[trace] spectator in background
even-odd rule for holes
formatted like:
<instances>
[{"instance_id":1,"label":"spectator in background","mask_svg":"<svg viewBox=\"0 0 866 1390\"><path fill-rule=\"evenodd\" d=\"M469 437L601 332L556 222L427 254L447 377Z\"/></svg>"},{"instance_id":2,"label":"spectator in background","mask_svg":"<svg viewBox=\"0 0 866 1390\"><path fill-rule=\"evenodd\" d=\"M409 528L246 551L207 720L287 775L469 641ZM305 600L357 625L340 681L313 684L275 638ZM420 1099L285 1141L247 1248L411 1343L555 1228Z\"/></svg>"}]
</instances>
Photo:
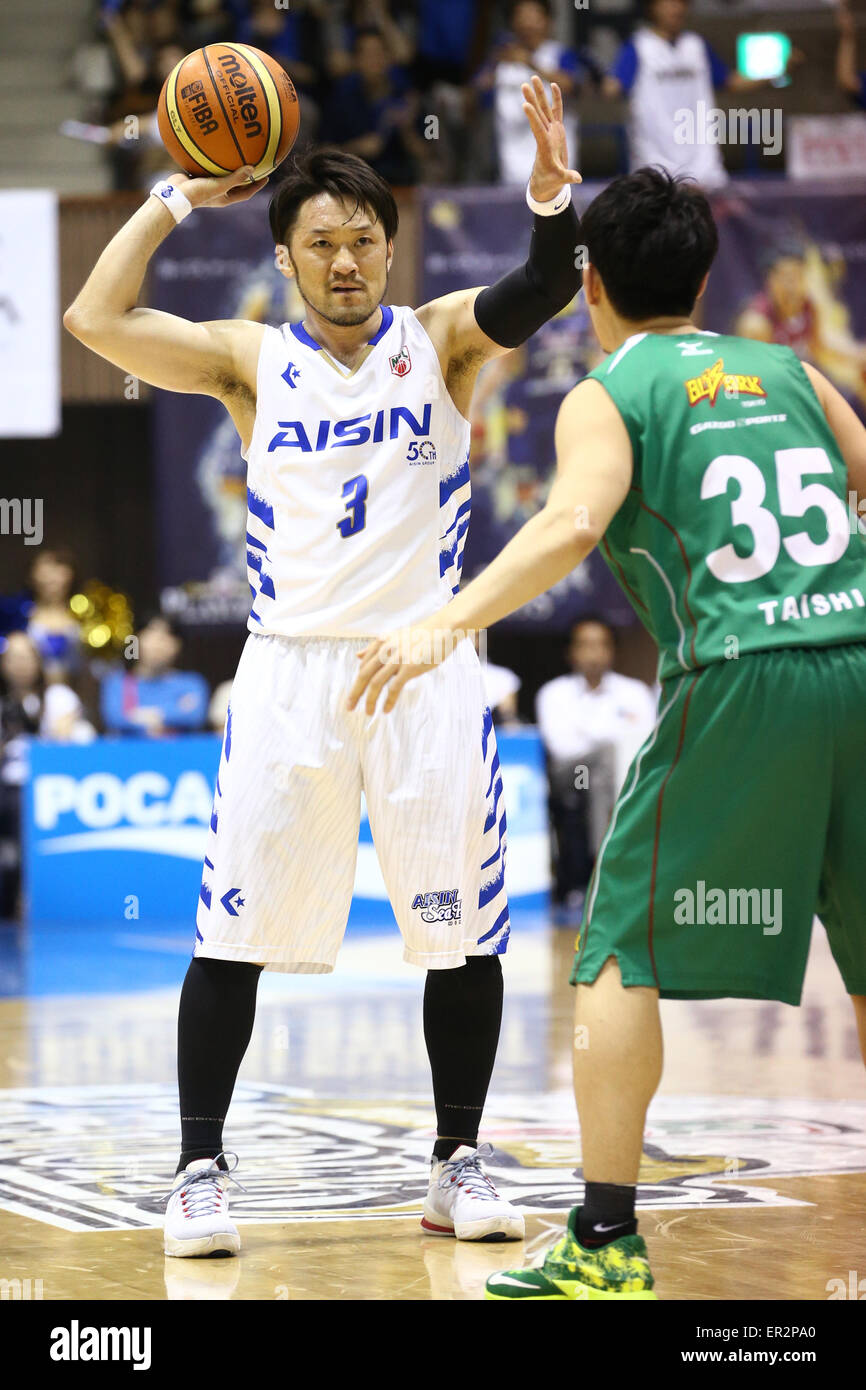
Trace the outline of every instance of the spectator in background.
<instances>
[{"instance_id":1,"label":"spectator in background","mask_svg":"<svg viewBox=\"0 0 866 1390\"><path fill-rule=\"evenodd\" d=\"M236 20L225 0L182 0L180 13L185 45L188 52L218 41L230 41L236 36Z\"/></svg>"},{"instance_id":2,"label":"spectator in background","mask_svg":"<svg viewBox=\"0 0 866 1390\"><path fill-rule=\"evenodd\" d=\"M29 776L29 744L33 737L60 742L88 742L95 736L95 730L87 719L79 698L71 688L59 682L48 684L36 643L24 632L17 631L0 640L0 918L11 916L16 911L20 878L20 813L21 791Z\"/></svg>"},{"instance_id":3,"label":"spectator in background","mask_svg":"<svg viewBox=\"0 0 866 1390\"><path fill-rule=\"evenodd\" d=\"M470 80L476 51L483 54L494 8L493 0L419 0L416 5L417 25L416 57L414 77L420 91L427 91L440 83L459 89Z\"/></svg>"},{"instance_id":4,"label":"spectator in background","mask_svg":"<svg viewBox=\"0 0 866 1390\"><path fill-rule=\"evenodd\" d=\"M630 170L656 164L671 173L691 176L706 189L720 187L728 180L719 145L708 140L706 130L699 131L700 138L681 144L682 133L687 131L680 113L687 111L709 116L715 105L715 92L744 93L768 86L767 80L746 78L728 68L703 37L685 29L690 0L644 0L645 21L621 47L610 74L602 81L602 94L610 98L629 97ZM789 64L803 56L793 51Z\"/></svg>"},{"instance_id":5,"label":"spectator in background","mask_svg":"<svg viewBox=\"0 0 866 1390\"><path fill-rule=\"evenodd\" d=\"M837 7L837 22L839 33L836 61L836 79L838 88L860 108L866 108L866 72L858 70L857 59L856 26L853 15L846 0L839 0Z\"/></svg>"},{"instance_id":6,"label":"spectator in background","mask_svg":"<svg viewBox=\"0 0 866 1390\"><path fill-rule=\"evenodd\" d=\"M389 63L388 49L380 32L371 26L357 30L353 48L355 71L335 83L325 113L322 129L322 139L364 159L391 185L409 185L418 182L420 161L424 154L424 142L415 127L418 111L417 94L410 89L408 69Z\"/></svg>"},{"instance_id":7,"label":"spectator in background","mask_svg":"<svg viewBox=\"0 0 866 1390\"><path fill-rule=\"evenodd\" d=\"M388 53L389 64L408 66L413 58L414 46L409 36L399 25L389 11L387 0L347 0L343 5L333 4L327 8L327 48L326 59L328 70L332 78L338 79L355 70L354 43L357 32L363 28L376 28L381 35Z\"/></svg>"},{"instance_id":8,"label":"spectator in background","mask_svg":"<svg viewBox=\"0 0 866 1390\"><path fill-rule=\"evenodd\" d=\"M72 552L65 548L40 551L32 565L30 579L34 600L28 619L27 632L37 649L49 682L70 680L80 672L83 662L79 623L71 609L70 602L76 583L76 565Z\"/></svg>"},{"instance_id":9,"label":"spectator in background","mask_svg":"<svg viewBox=\"0 0 866 1390\"><path fill-rule=\"evenodd\" d=\"M550 37L551 17L550 0L513 0L509 12L510 32L500 39L490 60L476 80L478 91L492 94L496 148L500 183L525 186L534 156L535 139L522 110L521 86L536 72L548 86L555 81L563 92L563 119L571 165L579 165L578 128L575 99L585 71L575 52Z\"/></svg>"},{"instance_id":10,"label":"spectator in background","mask_svg":"<svg viewBox=\"0 0 866 1390\"><path fill-rule=\"evenodd\" d=\"M587 617L573 627L567 656L573 672L542 685L536 699L537 724L547 759L554 868L554 918L559 924L576 925L582 918L584 896L603 835L628 766L655 723L657 703L645 683L613 672L615 645L613 629L603 620Z\"/></svg>"},{"instance_id":11,"label":"spectator in background","mask_svg":"<svg viewBox=\"0 0 866 1390\"><path fill-rule=\"evenodd\" d=\"M290 6L277 8L271 0L229 0L236 20L234 38L261 49L277 60L289 75L302 97L318 102L318 90L321 78L322 34L322 18L326 9L324 0L291 0Z\"/></svg>"},{"instance_id":12,"label":"spectator in background","mask_svg":"<svg viewBox=\"0 0 866 1390\"><path fill-rule=\"evenodd\" d=\"M517 696L522 683L520 677L509 668L493 664L481 653L479 635L476 631L474 638L474 647L481 658L481 668L485 697L494 722L499 730L520 726L517 704Z\"/></svg>"},{"instance_id":13,"label":"spectator in background","mask_svg":"<svg viewBox=\"0 0 866 1390\"><path fill-rule=\"evenodd\" d=\"M201 729L206 721L209 693L206 681L196 672L174 669L182 646L178 629L172 620L159 613L148 619L139 630L137 659L134 669L109 672L103 679L101 689L101 709L104 726L108 732L158 737Z\"/></svg>"},{"instance_id":14,"label":"spectator in background","mask_svg":"<svg viewBox=\"0 0 866 1390\"><path fill-rule=\"evenodd\" d=\"M233 679L226 679L216 686L211 696L208 708L207 719L209 728L215 732L222 733L225 728L233 684Z\"/></svg>"},{"instance_id":15,"label":"spectator in background","mask_svg":"<svg viewBox=\"0 0 866 1390\"><path fill-rule=\"evenodd\" d=\"M517 698L522 683L520 677L508 668L484 661L481 667L485 696L495 724L500 731L519 727L521 723L518 712Z\"/></svg>"},{"instance_id":16,"label":"spectator in background","mask_svg":"<svg viewBox=\"0 0 866 1390\"><path fill-rule=\"evenodd\" d=\"M495 176L491 114L478 100L478 93L471 84L472 76L489 47L489 32L497 0L416 0L416 55L412 79L420 94L425 115L435 115L438 123L435 139L429 140L424 172L425 182L490 182Z\"/></svg>"}]
</instances>

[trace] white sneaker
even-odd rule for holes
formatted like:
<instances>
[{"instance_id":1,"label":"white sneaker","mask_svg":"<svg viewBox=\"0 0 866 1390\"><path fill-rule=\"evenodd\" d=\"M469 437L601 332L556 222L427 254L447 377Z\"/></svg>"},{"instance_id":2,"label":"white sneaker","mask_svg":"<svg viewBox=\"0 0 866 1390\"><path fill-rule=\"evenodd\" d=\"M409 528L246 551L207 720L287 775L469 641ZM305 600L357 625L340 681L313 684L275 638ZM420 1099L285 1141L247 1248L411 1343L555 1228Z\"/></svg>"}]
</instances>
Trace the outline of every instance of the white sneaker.
<instances>
[{"instance_id":1,"label":"white sneaker","mask_svg":"<svg viewBox=\"0 0 866 1390\"><path fill-rule=\"evenodd\" d=\"M164 1254L179 1257L194 1257L237 1254L240 1248L240 1237L236 1227L229 1218L226 1188L232 1180L229 1171L219 1169L216 1159L193 1160L177 1177L176 1184L168 1199L164 1229Z\"/></svg>"},{"instance_id":2,"label":"white sneaker","mask_svg":"<svg viewBox=\"0 0 866 1390\"><path fill-rule=\"evenodd\" d=\"M476 1149L462 1145L448 1160L434 1161L421 1226L430 1234L453 1236L460 1240L499 1241L524 1239L524 1217L500 1196L483 1169L481 1160L492 1156L493 1150L488 1143Z\"/></svg>"}]
</instances>

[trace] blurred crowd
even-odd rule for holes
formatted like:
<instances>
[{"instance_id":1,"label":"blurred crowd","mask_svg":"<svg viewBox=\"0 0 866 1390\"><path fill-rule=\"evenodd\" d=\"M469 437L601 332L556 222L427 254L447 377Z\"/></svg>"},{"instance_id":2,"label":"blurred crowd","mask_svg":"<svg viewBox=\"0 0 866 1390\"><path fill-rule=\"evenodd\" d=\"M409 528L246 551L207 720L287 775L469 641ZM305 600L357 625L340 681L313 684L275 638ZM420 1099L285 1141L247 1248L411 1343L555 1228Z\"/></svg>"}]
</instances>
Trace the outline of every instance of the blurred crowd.
<instances>
[{"instance_id":1,"label":"blurred crowd","mask_svg":"<svg viewBox=\"0 0 866 1390\"><path fill-rule=\"evenodd\" d=\"M24 791L29 779L31 742L86 744L99 737L161 740L207 730L223 733L232 684L228 678L211 690L204 677L185 663L182 632L173 620L158 610L119 624L111 640L92 645L94 626L82 620L86 610L75 556L69 549L42 549L35 558L23 591L0 601L0 922L18 911L21 883L21 819ZM654 724L656 696L643 682L615 673L616 633L601 617L582 618L561 654L563 674L544 684L536 694L535 713L548 771L554 915L564 925L579 921L595 855L629 761ZM487 699L499 731L524 728L518 712L519 675L485 660L482 667Z\"/></svg>"},{"instance_id":2,"label":"blurred crowd","mask_svg":"<svg viewBox=\"0 0 866 1390\"><path fill-rule=\"evenodd\" d=\"M521 107L520 85L534 72L562 87L572 161L579 164L580 108L586 93L628 109L625 125L616 125L608 176L648 162L685 167L709 187L726 179L719 147L711 142L678 143L673 131L675 110L708 108L725 93L748 93L770 85L730 69L692 26L689 0L626 0L595 15L556 4L556 0L103 0L94 13L93 36L73 58L74 75L93 124L66 123L105 143L117 188L146 187L166 165L154 114L162 82L184 54L209 42L238 39L270 53L289 73L301 97L300 149L310 142L332 142L365 158L393 184L525 183L535 147ZM837 7L840 33L836 85L839 108L864 102L864 85L857 65L854 24L845 0ZM779 83L787 84L805 56L794 49ZM562 41L563 30L585 35L584 45Z\"/></svg>"},{"instance_id":3,"label":"blurred crowd","mask_svg":"<svg viewBox=\"0 0 866 1390\"><path fill-rule=\"evenodd\" d=\"M113 641L94 646L89 639L94 629L82 619L88 608L81 593L76 558L69 549L42 549L38 552L23 592L3 599L0 620L0 919L14 914L19 889L21 800L29 775L29 751L33 738L56 743L88 743L100 735L159 739L208 730L223 732L231 685L229 678L211 690L201 673L184 668L182 634L172 619L157 611L141 615L138 622L116 632Z\"/></svg>"}]
</instances>

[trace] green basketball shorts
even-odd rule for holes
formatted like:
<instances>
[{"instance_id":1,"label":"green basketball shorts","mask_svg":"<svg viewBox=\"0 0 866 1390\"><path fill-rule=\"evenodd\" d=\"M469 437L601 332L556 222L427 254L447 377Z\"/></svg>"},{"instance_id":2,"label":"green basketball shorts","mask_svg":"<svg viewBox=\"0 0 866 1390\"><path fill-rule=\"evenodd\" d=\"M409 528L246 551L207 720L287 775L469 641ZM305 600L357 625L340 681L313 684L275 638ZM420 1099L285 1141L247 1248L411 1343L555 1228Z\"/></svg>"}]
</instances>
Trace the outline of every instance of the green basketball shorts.
<instances>
[{"instance_id":1,"label":"green basketball shorts","mask_svg":"<svg viewBox=\"0 0 866 1390\"><path fill-rule=\"evenodd\" d=\"M669 679L663 686L658 724L630 766L598 855L570 982L592 982L609 956L616 956L624 985L657 987L665 998L744 997L799 1004L814 914L821 918L848 993L866 995L866 643L821 648L803 647L755 653Z\"/></svg>"}]
</instances>

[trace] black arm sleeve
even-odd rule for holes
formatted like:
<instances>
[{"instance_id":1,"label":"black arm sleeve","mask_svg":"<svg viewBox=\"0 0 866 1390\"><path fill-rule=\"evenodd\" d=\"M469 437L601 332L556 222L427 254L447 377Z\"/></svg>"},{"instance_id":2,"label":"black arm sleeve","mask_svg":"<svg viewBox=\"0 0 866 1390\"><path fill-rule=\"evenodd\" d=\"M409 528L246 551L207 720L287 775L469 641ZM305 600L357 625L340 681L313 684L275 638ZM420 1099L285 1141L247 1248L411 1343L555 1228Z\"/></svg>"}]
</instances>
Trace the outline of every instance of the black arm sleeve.
<instances>
[{"instance_id":1,"label":"black arm sleeve","mask_svg":"<svg viewBox=\"0 0 866 1390\"><path fill-rule=\"evenodd\" d=\"M573 201L560 214L546 217L535 215L528 259L525 263L479 293L474 306L476 321L484 333L500 346L514 348L526 341L541 326L569 303L581 286L581 275L577 265L580 225Z\"/></svg>"}]
</instances>

